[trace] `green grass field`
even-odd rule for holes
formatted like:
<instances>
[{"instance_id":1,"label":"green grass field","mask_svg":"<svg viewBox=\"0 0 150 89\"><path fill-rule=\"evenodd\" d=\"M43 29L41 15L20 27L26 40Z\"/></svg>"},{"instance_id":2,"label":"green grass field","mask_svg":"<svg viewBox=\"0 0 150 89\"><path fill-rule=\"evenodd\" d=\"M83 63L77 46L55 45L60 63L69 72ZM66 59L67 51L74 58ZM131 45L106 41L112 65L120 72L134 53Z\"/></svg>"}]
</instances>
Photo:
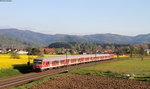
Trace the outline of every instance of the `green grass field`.
<instances>
[{"instance_id":1,"label":"green grass field","mask_svg":"<svg viewBox=\"0 0 150 89\"><path fill-rule=\"evenodd\" d=\"M13 66L15 67L13 68L0 69L0 78L5 78L13 76L15 76L23 74L28 73L32 71L32 66L30 66L32 65L28 66L24 64L20 65Z\"/></svg>"},{"instance_id":2,"label":"green grass field","mask_svg":"<svg viewBox=\"0 0 150 89\"><path fill-rule=\"evenodd\" d=\"M146 59L142 61L138 58L135 58L127 60L125 60L114 62L107 63L93 66L85 68L88 70L105 71L103 72L110 71L118 73L122 73L137 74L143 74L148 75L146 74L150 75L150 58L146 57L148 58L144 58Z\"/></svg>"},{"instance_id":3,"label":"green grass field","mask_svg":"<svg viewBox=\"0 0 150 89\"><path fill-rule=\"evenodd\" d=\"M93 66L83 68L71 71L70 73L83 74L99 75L104 76L106 75L115 77L119 77L123 74L134 74L136 78L137 77L150 77L150 57L145 57L143 61L142 62L140 58L135 58L124 60L111 62L102 64L97 64ZM149 82L150 78L147 78L147 79Z\"/></svg>"}]
</instances>

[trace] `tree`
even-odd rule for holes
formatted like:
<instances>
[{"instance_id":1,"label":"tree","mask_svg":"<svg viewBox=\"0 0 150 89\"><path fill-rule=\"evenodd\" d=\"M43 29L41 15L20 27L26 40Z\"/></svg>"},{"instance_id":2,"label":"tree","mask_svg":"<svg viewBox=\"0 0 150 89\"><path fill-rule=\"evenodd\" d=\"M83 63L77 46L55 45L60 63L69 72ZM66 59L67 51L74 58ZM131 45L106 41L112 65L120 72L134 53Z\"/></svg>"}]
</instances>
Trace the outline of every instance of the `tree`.
<instances>
[{"instance_id":1,"label":"tree","mask_svg":"<svg viewBox=\"0 0 150 89\"><path fill-rule=\"evenodd\" d=\"M18 55L17 52L14 51L16 50L12 49L11 54L11 58L14 59L20 59L19 53Z\"/></svg>"},{"instance_id":2,"label":"tree","mask_svg":"<svg viewBox=\"0 0 150 89\"><path fill-rule=\"evenodd\" d=\"M28 47L27 49L26 47L26 51L29 53L26 55L32 55L32 54L31 50L32 52L32 47Z\"/></svg>"},{"instance_id":3,"label":"tree","mask_svg":"<svg viewBox=\"0 0 150 89\"><path fill-rule=\"evenodd\" d=\"M43 53L45 54L49 54L49 52L44 49Z\"/></svg>"},{"instance_id":4,"label":"tree","mask_svg":"<svg viewBox=\"0 0 150 89\"><path fill-rule=\"evenodd\" d=\"M118 59L119 57L119 56L121 53L121 49L118 47L115 51L115 52L117 56Z\"/></svg>"},{"instance_id":5,"label":"tree","mask_svg":"<svg viewBox=\"0 0 150 89\"><path fill-rule=\"evenodd\" d=\"M20 58L19 54L15 53L12 53L11 56L12 59L20 59Z\"/></svg>"},{"instance_id":6,"label":"tree","mask_svg":"<svg viewBox=\"0 0 150 89\"><path fill-rule=\"evenodd\" d=\"M130 52L130 47L128 46L123 47L121 48L123 52L123 54L129 54Z\"/></svg>"},{"instance_id":7,"label":"tree","mask_svg":"<svg viewBox=\"0 0 150 89\"><path fill-rule=\"evenodd\" d=\"M67 49L65 48L70 49L72 48L72 45L68 42L56 42L51 44L47 47L52 48L64 48Z\"/></svg>"},{"instance_id":8,"label":"tree","mask_svg":"<svg viewBox=\"0 0 150 89\"><path fill-rule=\"evenodd\" d=\"M56 50L56 54L65 54L65 49L63 48L57 48Z\"/></svg>"},{"instance_id":9,"label":"tree","mask_svg":"<svg viewBox=\"0 0 150 89\"><path fill-rule=\"evenodd\" d=\"M130 54L131 59L133 56L134 47L130 45L129 48L130 52L129 50Z\"/></svg>"},{"instance_id":10,"label":"tree","mask_svg":"<svg viewBox=\"0 0 150 89\"><path fill-rule=\"evenodd\" d=\"M143 47L142 46L139 48L139 52L142 62L144 59L144 55L146 55L146 54Z\"/></svg>"},{"instance_id":11,"label":"tree","mask_svg":"<svg viewBox=\"0 0 150 89\"><path fill-rule=\"evenodd\" d=\"M30 59L33 59L33 55L36 55L38 57L43 57L42 51L41 53L40 50L36 48L28 47L27 49L26 47L28 54L27 53L28 57L28 62L27 63L29 67L30 65Z\"/></svg>"}]
</instances>

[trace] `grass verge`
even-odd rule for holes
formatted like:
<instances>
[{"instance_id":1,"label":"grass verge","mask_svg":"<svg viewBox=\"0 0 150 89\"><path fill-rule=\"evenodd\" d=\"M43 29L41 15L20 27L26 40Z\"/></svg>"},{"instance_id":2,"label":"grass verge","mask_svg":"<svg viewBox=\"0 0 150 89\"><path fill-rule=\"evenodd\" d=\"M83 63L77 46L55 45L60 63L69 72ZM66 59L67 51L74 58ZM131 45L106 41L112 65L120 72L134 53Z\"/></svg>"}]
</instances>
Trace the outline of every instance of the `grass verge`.
<instances>
[{"instance_id":1,"label":"grass verge","mask_svg":"<svg viewBox=\"0 0 150 89\"><path fill-rule=\"evenodd\" d=\"M7 68L9 69L1 69L0 72L0 78L4 78L8 77L22 74L19 70L11 68Z\"/></svg>"},{"instance_id":2,"label":"grass verge","mask_svg":"<svg viewBox=\"0 0 150 89\"><path fill-rule=\"evenodd\" d=\"M14 65L14 67L13 68L1 69L0 72L0 78L5 78L9 77L23 74L28 73L32 71L32 66L22 65Z\"/></svg>"}]
</instances>

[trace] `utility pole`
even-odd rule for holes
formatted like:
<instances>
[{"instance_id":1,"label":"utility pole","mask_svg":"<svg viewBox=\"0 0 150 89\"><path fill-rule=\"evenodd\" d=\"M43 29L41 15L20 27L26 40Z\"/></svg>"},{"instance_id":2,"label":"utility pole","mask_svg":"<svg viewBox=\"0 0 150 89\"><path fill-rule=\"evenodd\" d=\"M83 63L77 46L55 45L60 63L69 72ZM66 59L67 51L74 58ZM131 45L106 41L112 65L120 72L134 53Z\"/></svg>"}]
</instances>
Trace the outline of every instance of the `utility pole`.
<instances>
[{"instance_id":1,"label":"utility pole","mask_svg":"<svg viewBox=\"0 0 150 89\"><path fill-rule=\"evenodd\" d=\"M68 72L68 54L67 56L68 50L66 48L66 72Z\"/></svg>"},{"instance_id":2,"label":"utility pole","mask_svg":"<svg viewBox=\"0 0 150 89\"><path fill-rule=\"evenodd\" d=\"M28 51L28 60L27 65L30 66L31 54L32 56L31 51L32 49L29 48Z\"/></svg>"},{"instance_id":3,"label":"utility pole","mask_svg":"<svg viewBox=\"0 0 150 89\"><path fill-rule=\"evenodd\" d=\"M30 53L28 56L28 62L27 63L29 67L30 65Z\"/></svg>"},{"instance_id":4,"label":"utility pole","mask_svg":"<svg viewBox=\"0 0 150 89\"><path fill-rule=\"evenodd\" d=\"M95 42L95 65L97 61L96 58L96 47L97 49L96 44Z\"/></svg>"},{"instance_id":5,"label":"utility pole","mask_svg":"<svg viewBox=\"0 0 150 89\"><path fill-rule=\"evenodd\" d=\"M97 54L96 50L96 46L95 49L95 57L96 59L96 54Z\"/></svg>"}]
</instances>

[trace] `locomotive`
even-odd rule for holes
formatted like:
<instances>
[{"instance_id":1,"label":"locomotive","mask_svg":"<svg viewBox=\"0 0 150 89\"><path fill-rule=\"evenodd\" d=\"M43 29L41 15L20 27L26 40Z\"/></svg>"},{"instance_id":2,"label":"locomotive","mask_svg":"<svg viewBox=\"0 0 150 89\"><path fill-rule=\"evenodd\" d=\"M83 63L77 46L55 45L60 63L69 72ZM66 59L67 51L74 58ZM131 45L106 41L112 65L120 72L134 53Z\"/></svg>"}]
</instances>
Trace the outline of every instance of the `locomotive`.
<instances>
[{"instance_id":1,"label":"locomotive","mask_svg":"<svg viewBox=\"0 0 150 89\"><path fill-rule=\"evenodd\" d=\"M89 62L96 61L104 60L113 59L114 57L114 55L112 54L98 54L96 55L92 54L90 55L81 55L67 56L63 56L49 57L45 57L35 58L33 64L33 66L32 64L34 70L42 71L47 69L51 69L59 67L63 67L64 66L77 64Z\"/></svg>"}]
</instances>

